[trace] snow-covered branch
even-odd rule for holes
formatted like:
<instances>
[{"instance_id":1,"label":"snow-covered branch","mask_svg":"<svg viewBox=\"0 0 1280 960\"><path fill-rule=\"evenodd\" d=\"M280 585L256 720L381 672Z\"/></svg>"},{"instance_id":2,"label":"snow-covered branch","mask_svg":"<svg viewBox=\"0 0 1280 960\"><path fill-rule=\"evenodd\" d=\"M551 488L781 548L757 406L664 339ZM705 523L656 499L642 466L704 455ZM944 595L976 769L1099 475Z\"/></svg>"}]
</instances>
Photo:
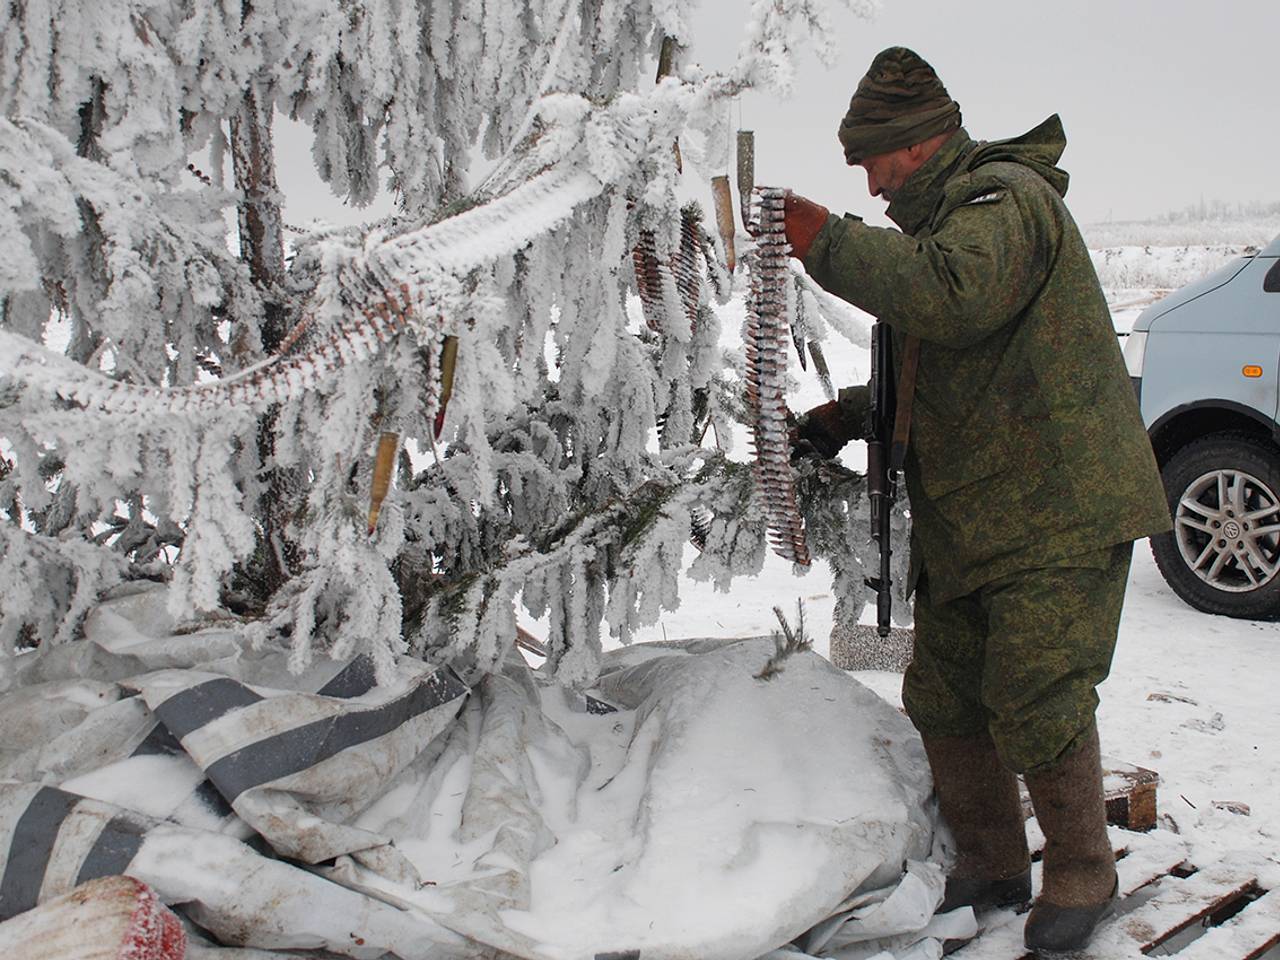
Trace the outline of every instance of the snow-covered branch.
<instances>
[{"instance_id":1,"label":"snow-covered branch","mask_svg":"<svg viewBox=\"0 0 1280 960\"><path fill-rule=\"evenodd\" d=\"M318 649L345 656L363 644L384 667L410 636L421 654L495 664L514 635L514 599L550 616L552 658L566 678L589 678L603 622L622 639L677 601L677 577L695 513L704 550L695 571L718 582L759 565L764 543L750 476L724 459L698 472L700 441L741 406L723 372L713 300L727 296L729 281L694 208L680 208L681 181L719 168L726 99L751 86L784 87L789 50L826 21L817 0L755 2L745 52L726 75L704 75L673 54L690 37L690 0L436 0L428 4L307 0L271 5L196 1L179 7L132 0L122 5L71 5L52 23L27 3L0 12L0 484L7 550L0 585L6 599L22 580L60 575L68 586L42 605L3 604L0 640L65 638L97 589L146 565L151 576L170 572L175 613L229 606L291 636L299 666ZM274 205L272 165L224 190L221 158L229 142L243 166L236 125L249 113L263 123L273 107L311 126L316 167L335 193L361 204L373 197L384 164L402 211L369 230L326 230L299 237L282 265L272 218L256 228L245 207ZM375 444L390 433L401 456L373 538L366 531ZM212 176L195 181L183 174L195 151L208 148ZM476 146L494 165L476 184L469 177ZM659 82L641 81L661 49L670 54ZM227 213L240 206L240 244L227 244Z\"/></svg>"}]
</instances>

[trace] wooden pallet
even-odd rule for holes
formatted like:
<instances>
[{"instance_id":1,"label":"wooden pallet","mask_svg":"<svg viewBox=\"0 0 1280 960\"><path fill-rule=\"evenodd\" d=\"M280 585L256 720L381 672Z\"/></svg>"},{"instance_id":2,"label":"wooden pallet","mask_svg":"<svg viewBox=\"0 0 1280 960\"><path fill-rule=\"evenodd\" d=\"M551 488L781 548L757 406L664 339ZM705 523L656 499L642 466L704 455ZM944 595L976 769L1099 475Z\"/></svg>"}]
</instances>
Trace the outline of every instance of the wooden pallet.
<instances>
[{"instance_id":1,"label":"wooden pallet","mask_svg":"<svg viewBox=\"0 0 1280 960\"><path fill-rule=\"evenodd\" d=\"M1074 960L1143 960L1159 947L1188 938L1197 926L1206 928L1203 934L1178 947L1178 960L1253 960L1280 943L1280 889L1266 890L1258 879L1265 862L1218 862L1197 867L1188 863L1185 841L1164 829L1143 833L1113 828L1111 834L1117 854L1120 900L1116 915L1103 923L1087 950L1074 955ZM978 937L951 955L958 960L1035 960L1023 944L1024 916L1001 910L985 918ZM1033 885L1039 890L1039 863L1033 868ZM1031 830L1033 841L1039 831Z\"/></svg>"}]
</instances>

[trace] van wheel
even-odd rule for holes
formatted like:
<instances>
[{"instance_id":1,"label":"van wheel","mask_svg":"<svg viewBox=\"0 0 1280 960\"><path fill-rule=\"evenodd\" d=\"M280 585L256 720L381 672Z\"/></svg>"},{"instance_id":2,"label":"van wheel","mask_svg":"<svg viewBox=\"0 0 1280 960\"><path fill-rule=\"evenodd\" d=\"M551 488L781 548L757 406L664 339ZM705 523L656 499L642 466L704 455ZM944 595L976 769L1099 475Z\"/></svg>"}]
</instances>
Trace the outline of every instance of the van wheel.
<instances>
[{"instance_id":1,"label":"van wheel","mask_svg":"<svg viewBox=\"0 0 1280 960\"><path fill-rule=\"evenodd\" d=\"M1244 434L1218 434L1199 439L1176 452L1161 471L1174 525L1173 531L1152 538L1152 551L1161 573L1175 593L1194 608L1211 613L1251 619L1268 618L1280 613L1280 456L1272 446Z\"/></svg>"}]
</instances>

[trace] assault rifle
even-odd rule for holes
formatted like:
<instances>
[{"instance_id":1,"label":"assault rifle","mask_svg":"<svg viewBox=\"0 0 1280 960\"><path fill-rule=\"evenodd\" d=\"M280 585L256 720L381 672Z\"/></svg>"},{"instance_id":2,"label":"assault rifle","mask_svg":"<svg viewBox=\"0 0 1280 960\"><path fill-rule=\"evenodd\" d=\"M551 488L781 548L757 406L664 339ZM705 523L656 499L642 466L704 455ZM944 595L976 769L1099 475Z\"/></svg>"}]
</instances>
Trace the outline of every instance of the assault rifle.
<instances>
[{"instance_id":1,"label":"assault rifle","mask_svg":"<svg viewBox=\"0 0 1280 960\"><path fill-rule=\"evenodd\" d=\"M896 377L893 362L893 339L890 327L881 320L873 325L871 350L872 366L869 388L870 400L865 434L867 439L867 487L870 510L871 535L879 550L879 576L866 578L867 585L875 590L877 599L877 631L880 637L889 636L892 600L890 516L901 491L919 351L919 340L915 337L906 337L902 368Z\"/></svg>"}]
</instances>

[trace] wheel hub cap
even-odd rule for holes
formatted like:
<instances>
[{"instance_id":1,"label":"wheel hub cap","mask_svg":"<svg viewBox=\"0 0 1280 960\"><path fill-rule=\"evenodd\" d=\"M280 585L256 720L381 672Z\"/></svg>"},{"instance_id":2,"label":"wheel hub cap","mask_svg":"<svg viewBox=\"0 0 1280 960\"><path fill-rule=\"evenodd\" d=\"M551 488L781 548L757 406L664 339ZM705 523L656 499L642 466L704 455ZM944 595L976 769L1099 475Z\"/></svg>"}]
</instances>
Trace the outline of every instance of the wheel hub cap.
<instances>
[{"instance_id":1,"label":"wheel hub cap","mask_svg":"<svg viewBox=\"0 0 1280 960\"><path fill-rule=\"evenodd\" d=\"M1280 571L1280 499L1272 489L1252 475L1239 470L1223 469L1206 473L1191 483L1180 498L1175 515L1175 536L1182 559L1198 577L1218 590L1241 593L1257 590L1274 579Z\"/></svg>"}]
</instances>

